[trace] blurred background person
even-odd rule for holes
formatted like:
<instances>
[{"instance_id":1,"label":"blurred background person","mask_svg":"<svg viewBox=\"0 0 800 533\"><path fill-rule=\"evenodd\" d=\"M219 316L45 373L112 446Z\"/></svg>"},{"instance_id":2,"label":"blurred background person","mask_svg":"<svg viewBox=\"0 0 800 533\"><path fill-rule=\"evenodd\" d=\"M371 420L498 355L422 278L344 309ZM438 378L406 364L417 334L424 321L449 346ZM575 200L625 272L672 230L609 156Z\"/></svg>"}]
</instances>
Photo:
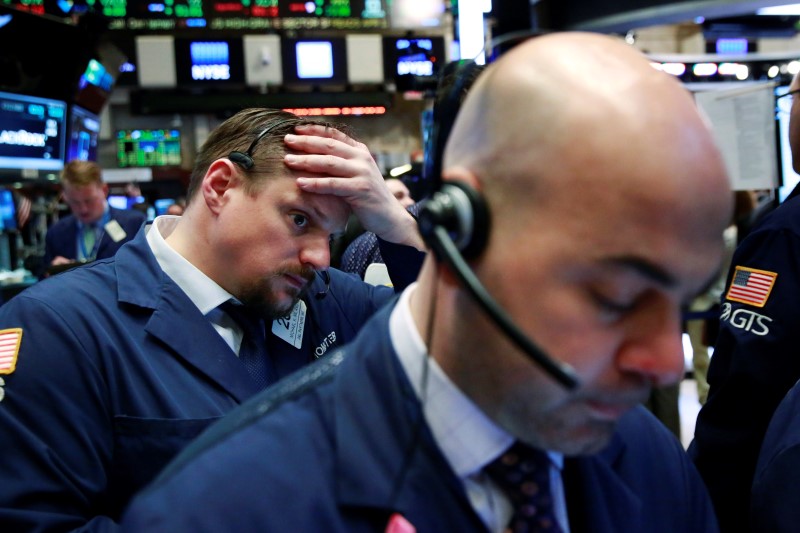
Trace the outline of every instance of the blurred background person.
<instances>
[{"instance_id":1,"label":"blurred background person","mask_svg":"<svg viewBox=\"0 0 800 533\"><path fill-rule=\"evenodd\" d=\"M66 164L61 174L62 196L71 213L48 228L45 239L45 251L37 276L42 277L84 263L113 256L122 245L133 238L147 218L143 213L133 210L123 210L111 207L107 202L108 186L103 180L101 167L97 163L90 161L73 160Z\"/></svg>"}]
</instances>

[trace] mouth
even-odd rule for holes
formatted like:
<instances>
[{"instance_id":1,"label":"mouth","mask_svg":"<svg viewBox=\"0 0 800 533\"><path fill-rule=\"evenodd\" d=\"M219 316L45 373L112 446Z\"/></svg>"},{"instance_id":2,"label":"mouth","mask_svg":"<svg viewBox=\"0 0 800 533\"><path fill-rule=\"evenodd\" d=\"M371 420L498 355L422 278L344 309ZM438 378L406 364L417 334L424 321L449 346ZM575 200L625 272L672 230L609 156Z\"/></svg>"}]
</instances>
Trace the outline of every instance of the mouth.
<instances>
[{"instance_id":1,"label":"mouth","mask_svg":"<svg viewBox=\"0 0 800 533\"><path fill-rule=\"evenodd\" d=\"M287 284L292 287L299 291L303 289L307 285L308 281L307 279L301 276L285 273L283 277Z\"/></svg>"},{"instance_id":2,"label":"mouth","mask_svg":"<svg viewBox=\"0 0 800 533\"><path fill-rule=\"evenodd\" d=\"M615 422L619 420L622 416L641 402L627 401L616 401L612 402L604 401L588 401L587 404L592 415L596 420Z\"/></svg>"}]
</instances>

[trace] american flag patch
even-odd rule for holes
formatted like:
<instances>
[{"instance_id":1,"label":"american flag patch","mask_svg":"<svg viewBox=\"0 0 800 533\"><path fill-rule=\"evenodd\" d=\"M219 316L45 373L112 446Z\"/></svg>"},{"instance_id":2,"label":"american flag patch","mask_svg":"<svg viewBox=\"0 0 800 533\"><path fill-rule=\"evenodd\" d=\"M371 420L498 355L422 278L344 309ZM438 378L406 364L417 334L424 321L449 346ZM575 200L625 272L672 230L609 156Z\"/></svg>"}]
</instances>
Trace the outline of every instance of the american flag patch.
<instances>
[{"instance_id":1,"label":"american flag patch","mask_svg":"<svg viewBox=\"0 0 800 533\"><path fill-rule=\"evenodd\" d=\"M740 266L736 266L735 272L730 286L726 295L727 300L735 301L744 303L758 307L763 307L766 303L774 284L778 273L748 268Z\"/></svg>"},{"instance_id":2,"label":"american flag patch","mask_svg":"<svg viewBox=\"0 0 800 533\"><path fill-rule=\"evenodd\" d=\"M15 369L18 354L22 335L22 328L14 328L10 329L0 330L0 374L11 374Z\"/></svg>"}]
</instances>

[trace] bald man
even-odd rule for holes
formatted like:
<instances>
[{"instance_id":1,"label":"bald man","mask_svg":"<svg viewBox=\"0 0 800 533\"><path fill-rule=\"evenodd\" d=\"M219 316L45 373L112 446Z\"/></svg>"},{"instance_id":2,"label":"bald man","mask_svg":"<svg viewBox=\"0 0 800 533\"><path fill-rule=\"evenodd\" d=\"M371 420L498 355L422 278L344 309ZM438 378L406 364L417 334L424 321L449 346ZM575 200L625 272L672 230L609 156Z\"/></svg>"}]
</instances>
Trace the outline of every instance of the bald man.
<instances>
[{"instance_id":1,"label":"bald man","mask_svg":"<svg viewBox=\"0 0 800 533\"><path fill-rule=\"evenodd\" d=\"M475 274L520 329L556 361L571 368L579 386L570 390L555 380L504 335L473 300L441 253L429 253L416 283L368 323L353 343L270 394L262 395L210 431L133 502L122 524L130 531L185 531L498 532L526 527L531 531L716 531L715 519L705 489L678 441L640 405L652 388L677 382L683 373L680 308L716 276L723 248L722 232L730 217L731 195L724 165L705 123L679 82L651 68L646 58L613 37L565 32L537 38L517 46L483 72L462 106L445 150L443 178L453 199L464 198L458 191L480 191L492 217L486 246L468 261ZM448 232L426 233L437 251ZM430 205L419 219L431 222Z\"/></svg>"}]
</instances>

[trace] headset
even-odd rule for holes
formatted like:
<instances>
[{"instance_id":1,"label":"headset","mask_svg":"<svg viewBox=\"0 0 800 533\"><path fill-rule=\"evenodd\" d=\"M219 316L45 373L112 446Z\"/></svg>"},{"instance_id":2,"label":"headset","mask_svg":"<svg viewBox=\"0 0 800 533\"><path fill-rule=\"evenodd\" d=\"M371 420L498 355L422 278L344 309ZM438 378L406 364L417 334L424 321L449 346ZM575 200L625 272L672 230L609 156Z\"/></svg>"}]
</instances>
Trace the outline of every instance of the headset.
<instances>
[{"instance_id":1,"label":"headset","mask_svg":"<svg viewBox=\"0 0 800 533\"><path fill-rule=\"evenodd\" d=\"M228 155L228 159L241 167L247 171L251 170L255 164L253 157L255 148L263 137L267 135L272 130L280 126L288 123L298 121L294 118L276 122L262 129L251 143L245 152L237 151L233 151Z\"/></svg>"},{"instance_id":2,"label":"headset","mask_svg":"<svg viewBox=\"0 0 800 533\"><path fill-rule=\"evenodd\" d=\"M442 182L441 175L443 154L446 142L457 116L464 93L477 76L477 69L482 68L473 62L458 65L452 74L455 78L450 89L434 103L432 129L427 137L423 178L427 181L434 183L434 191L429 198L423 201L418 214L418 224L421 235L436 257L450 267L471 295L488 316L511 341L555 380L570 390L580 386L576 374L571 367L550 357L528 337L522 331L504 310L491 296L468 265L467 260L479 256L485 248L490 228L490 213L485 201L478 191L464 183L456 181ZM445 69L445 76L440 81L440 93L442 84L448 74Z\"/></svg>"}]
</instances>

